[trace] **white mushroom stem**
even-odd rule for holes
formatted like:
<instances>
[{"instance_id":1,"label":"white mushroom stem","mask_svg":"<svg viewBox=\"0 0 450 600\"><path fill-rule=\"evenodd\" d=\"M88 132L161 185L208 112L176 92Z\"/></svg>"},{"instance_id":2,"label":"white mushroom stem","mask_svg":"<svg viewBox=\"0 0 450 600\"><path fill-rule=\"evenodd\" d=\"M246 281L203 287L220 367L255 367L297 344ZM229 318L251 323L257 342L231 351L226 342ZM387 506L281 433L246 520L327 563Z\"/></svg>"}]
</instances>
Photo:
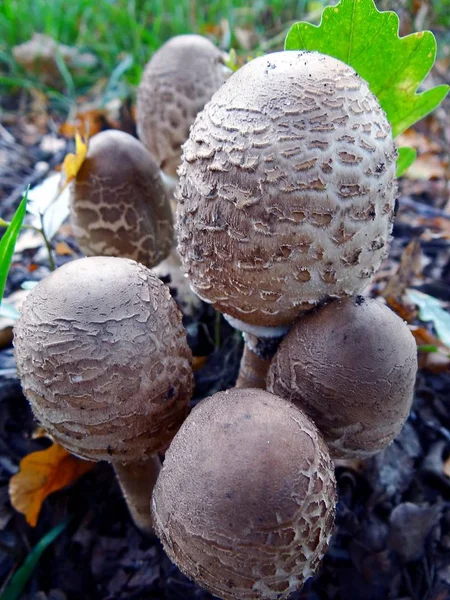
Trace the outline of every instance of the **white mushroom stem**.
<instances>
[{"instance_id":1,"label":"white mushroom stem","mask_svg":"<svg viewBox=\"0 0 450 600\"><path fill-rule=\"evenodd\" d=\"M167 174L161 169L159 172L171 207L172 213L175 217L176 212L177 202L175 198L175 190L178 184L178 178L171 175Z\"/></svg>"},{"instance_id":2,"label":"white mushroom stem","mask_svg":"<svg viewBox=\"0 0 450 600\"><path fill-rule=\"evenodd\" d=\"M243 334L245 343L238 376L236 383L236 388L251 388L266 389L266 377L273 357L280 343L284 336L280 335L277 337L260 337L247 333Z\"/></svg>"},{"instance_id":3,"label":"white mushroom stem","mask_svg":"<svg viewBox=\"0 0 450 600\"><path fill-rule=\"evenodd\" d=\"M152 494L161 468L161 461L156 453L145 462L129 464L118 463L114 463L114 469L133 521L138 528L145 533L153 533L153 526L150 508Z\"/></svg>"},{"instance_id":4,"label":"white mushroom stem","mask_svg":"<svg viewBox=\"0 0 450 600\"><path fill-rule=\"evenodd\" d=\"M241 360L239 373L236 382L236 388L249 388L266 389L266 385L265 381L268 370L270 366L271 360L261 358L245 344Z\"/></svg>"}]
</instances>

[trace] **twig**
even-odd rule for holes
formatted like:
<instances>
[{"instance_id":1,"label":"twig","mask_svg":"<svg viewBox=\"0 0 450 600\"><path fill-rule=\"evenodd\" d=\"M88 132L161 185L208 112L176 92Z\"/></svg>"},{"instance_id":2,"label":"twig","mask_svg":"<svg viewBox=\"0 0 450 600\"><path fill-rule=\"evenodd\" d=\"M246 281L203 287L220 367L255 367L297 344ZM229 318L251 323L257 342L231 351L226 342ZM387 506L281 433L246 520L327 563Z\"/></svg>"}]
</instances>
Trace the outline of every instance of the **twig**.
<instances>
[{"instance_id":1,"label":"twig","mask_svg":"<svg viewBox=\"0 0 450 600\"><path fill-rule=\"evenodd\" d=\"M432 218L439 217L450 220L450 214L440 209L437 209L426 204L418 202L410 198L404 196L399 198L400 205L411 208L426 218Z\"/></svg>"}]
</instances>

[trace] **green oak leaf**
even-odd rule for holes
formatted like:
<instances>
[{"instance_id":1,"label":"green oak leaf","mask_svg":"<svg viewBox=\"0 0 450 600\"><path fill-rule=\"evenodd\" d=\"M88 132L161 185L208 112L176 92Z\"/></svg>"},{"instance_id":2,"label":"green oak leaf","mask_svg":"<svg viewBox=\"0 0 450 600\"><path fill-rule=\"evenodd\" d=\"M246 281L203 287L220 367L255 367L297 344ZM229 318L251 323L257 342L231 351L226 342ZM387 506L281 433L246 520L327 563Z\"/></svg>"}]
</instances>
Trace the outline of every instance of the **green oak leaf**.
<instances>
[{"instance_id":1,"label":"green oak leaf","mask_svg":"<svg viewBox=\"0 0 450 600\"><path fill-rule=\"evenodd\" d=\"M417 154L417 150L413 148L409 147L399 147L398 150L397 167L396 176L399 177L412 165L416 158Z\"/></svg>"},{"instance_id":2,"label":"green oak leaf","mask_svg":"<svg viewBox=\"0 0 450 600\"><path fill-rule=\"evenodd\" d=\"M423 81L433 65L436 57L436 40L430 31L419 32L403 37L398 36L399 19L396 13L391 11L379 12L372 0L342 0L335 6L329 6L323 12L319 27L306 22L295 23L288 32L285 44L286 50L302 50L317 51L335 57L353 67L359 75L367 81L372 92L376 95L390 122L395 137L436 108L448 93L449 85L441 85L417 94L418 85Z\"/></svg>"}]
</instances>

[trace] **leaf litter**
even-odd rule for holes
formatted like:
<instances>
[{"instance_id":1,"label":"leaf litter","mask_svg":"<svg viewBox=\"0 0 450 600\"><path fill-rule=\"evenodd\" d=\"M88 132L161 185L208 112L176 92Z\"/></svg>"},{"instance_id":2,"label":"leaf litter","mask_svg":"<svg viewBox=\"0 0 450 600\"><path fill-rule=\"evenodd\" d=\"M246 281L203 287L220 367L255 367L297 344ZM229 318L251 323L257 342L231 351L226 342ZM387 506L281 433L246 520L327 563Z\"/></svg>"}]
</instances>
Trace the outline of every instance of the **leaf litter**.
<instances>
[{"instance_id":1,"label":"leaf litter","mask_svg":"<svg viewBox=\"0 0 450 600\"><path fill-rule=\"evenodd\" d=\"M410 291L434 297L445 312L450 307L450 236L446 227L450 214L444 169L432 174L433 180L417 178L412 170L400 182L400 202L390 254L367 292L374 296L382 296L408 323L418 343L420 364L413 410L400 436L386 450L371 460L337 465L339 496L337 525L329 551L318 574L308 582L302 591L292 595L293 600L330 600L381 599L447 600L450 596L450 363L446 347L440 338L433 319L421 321L417 303L410 300ZM51 494L44 500L35 529L28 526L23 516L13 510L7 499L8 482L18 471L21 459L35 452L47 451L49 442L45 438L33 439L35 425L17 379L10 346L0 350L0 580L6 580L41 538L70 516L73 520L43 555L29 583L27 598L59 600L85 598L126 600L148 598L161 600L212 599L211 595L191 583L170 563L156 539L143 537L132 525L110 466L99 463L69 487ZM197 359L195 403L211 393L234 385L243 342L221 318L219 324L212 308L202 304L185 319L190 345ZM41 247L24 248L15 256L6 290L8 295L48 273L48 259ZM426 139L415 145L408 132L406 143L442 162L444 140L433 116L414 130ZM55 259L57 266L80 255L68 225L61 226L54 233ZM72 142L64 140L64 152L40 150L18 179L22 188L40 160L56 167L73 147ZM15 123L7 126L16 142L19 155L32 135L20 135ZM126 113L119 113L115 124L128 131L129 123ZM33 129L33 145L50 132ZM75 131L72 126L60 129L72 138ZM12 198L13 189L7 187L3 198ZM109 126L101 119L99 127ZM10 219L13 213L0 215Z\"/></svg>"}]
</instances>

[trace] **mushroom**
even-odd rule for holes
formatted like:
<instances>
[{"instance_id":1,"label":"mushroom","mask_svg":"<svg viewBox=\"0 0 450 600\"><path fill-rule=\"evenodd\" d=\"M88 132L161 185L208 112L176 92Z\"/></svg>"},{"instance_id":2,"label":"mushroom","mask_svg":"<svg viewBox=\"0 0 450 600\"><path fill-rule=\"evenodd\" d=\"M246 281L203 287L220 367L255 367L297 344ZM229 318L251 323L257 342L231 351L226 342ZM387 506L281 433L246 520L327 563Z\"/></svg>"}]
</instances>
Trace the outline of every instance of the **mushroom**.
<instances>
[{"instance_id":1,"label":"mushroom","mask_svg":"<svg viewBox=\"0 0 450 600\"><path fill-rule=\"evenodd\" d=\"M326 306L304 316L296 322L279 346L268 372L267 383L268 390L292 402L313 419L328 445L333 458L367 458L385 448L399 433L410 412L417 368L417 353L415 340L403 320L387 307L375 299L359 297L334 301Z\"/></svg>"},{"instance_id":2,"label":"mushroom","mask_svg":"<svg viewBox=\"0 0 450 600\"><path fill-rule=\"evenodd\" d=\"M134 259L149 267L156 265L169 254L173 243L173 221L170 205L159 172L159 168L149 151L134 137L121 131L109 130L95 135L90 142L87 155L73 183L70 202L72 228L81 250L87 255L116 256Z\"/></svg>"},{"instance_id":3,"label":"mushroom","mask_svg":"<svg viewBox=\"0 0 450 600\"><path fill-rule=\"evenodd\" d=\"M211 303L240 329L257 338L283 335L297 316L330 299L351 296L361 292L384 258L392 227L396 192L396 152L389 123L378 101L362 78L350 67L334 58L316 53L286 51L259 57L238 70L215 94L192 126L179 172L177 230L179 251L193 290L205 301ZM259 361L252 351L250 358Z\"/></svg>"},{"instance_id":4,"label":"mushroom","mask_svg":"<svg viewBox=\"0 0 450 600\"><path fill-rule=\"evenodd\" d=\"M326 446L312 421L291 403L264 391L252 389L232 390L217 393L197 405L183 424L169 448L152 497L152 513L156 533L161 538L165 551L184 573L216 596L226 600L244 600L285 598L315 572L327 548L333 527L335 506L335 483L333 466Z\"/></svg>"},{"instance_id":5,"label":"mushroom","mask_svg":"<svg viewBox=\"0 0 450 600\"><path fill-rule=\"evenodd\" d=\"M14 329L15 354L22 387L37 419L56 441L74 454L88 460L107 460L113 464L135 523L145 532L151 529L150 498L160 465L156 452L170 442L187 414L192 388L191 352L188 347L180 313L164 284L142 265L128 259L105 257L92 257L73 261L57 269L34 288L22 306L21 316Z\"/></svg>"},{"instance_id":6,"label":"mushroom","mask_svg":"<svg viewBox=\"0 0 450 600\"><path fill-rule=\"evenodd\" d=\"M190 127L198 112L202 110L213 94L224 82L230 71L224 64L224 54L207 39L198 35L180 35L169 40L152 56L145 69L138 89L136 109L138 136L156 158L161 168L168 175L175 178L181 155L181 146L187 139Z\"/></svg>"}]
</instances>

